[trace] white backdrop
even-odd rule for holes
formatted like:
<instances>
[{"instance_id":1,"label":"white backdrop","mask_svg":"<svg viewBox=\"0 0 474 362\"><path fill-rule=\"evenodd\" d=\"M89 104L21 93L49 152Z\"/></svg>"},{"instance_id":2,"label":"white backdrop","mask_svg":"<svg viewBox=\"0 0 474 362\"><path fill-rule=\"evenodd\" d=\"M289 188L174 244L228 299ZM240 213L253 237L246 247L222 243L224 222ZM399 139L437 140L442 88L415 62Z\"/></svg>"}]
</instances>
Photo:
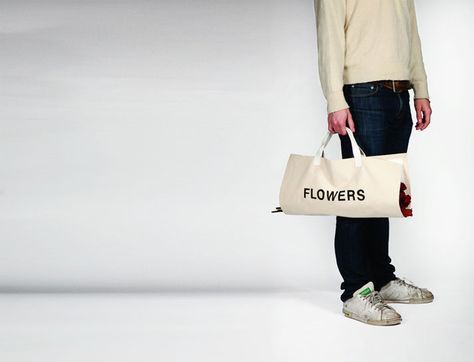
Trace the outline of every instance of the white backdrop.
<instances>
[{"instance_id":1,"label":"white backdrop","mask_svg":"<svg viewBox=\"0 0 474 362\"><path fill-rule=\"evenodd\" d=\"M118 290L320 288L338 291L341 280L335 262L333 245L335 217L302 217L269 213L278 203L279 185L289 153L314 153L327 128L325 105L317 73L316 38L312 0L25 1L1 0L0 5L0 290ZM399 274L435 291L437 283L472 282L474 157L471 89L474 24L472 1L416 0L418 19L433 108L432 125L422 132L413 129L409 150L414 198L414 218L391 220L391 256ZM326 156L340 159L339 140L334 136Z\"/></svg>"}]
</instances>

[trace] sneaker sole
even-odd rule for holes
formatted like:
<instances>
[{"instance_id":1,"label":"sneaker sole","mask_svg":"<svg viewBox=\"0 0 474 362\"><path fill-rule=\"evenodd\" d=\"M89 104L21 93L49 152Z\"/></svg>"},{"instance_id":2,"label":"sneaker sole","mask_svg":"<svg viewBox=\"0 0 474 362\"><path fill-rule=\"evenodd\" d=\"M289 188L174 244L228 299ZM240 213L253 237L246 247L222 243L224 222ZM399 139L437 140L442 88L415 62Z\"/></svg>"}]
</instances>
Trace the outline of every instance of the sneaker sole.
<instances>
[{"instance_id":1,"label":"sneaker sole","mask_svg":"<svg viewBox=\"0 0 474 362\"><path fill-rule=\"evenodd\" d=\"M400 300L392 300L384 299L384 302L387 303L391 303L410 304L424 304L432 302L435 299L433 298L429 299L418 299Z\"/></svg>"},{"instance_id":2,"label":"sneaker sole","mask_svg":"<svg viewBox=\"0 0 474 362\"><path fill-rule=\"evenodd\" d=\"M400 318L393 319L387 320L371 320L365 319L359 316L347 311L343 310L343 314L347 317L367 324L379 326L383 326L396 325L401 323L402 319Z\"/></svg>"}]
</instances>

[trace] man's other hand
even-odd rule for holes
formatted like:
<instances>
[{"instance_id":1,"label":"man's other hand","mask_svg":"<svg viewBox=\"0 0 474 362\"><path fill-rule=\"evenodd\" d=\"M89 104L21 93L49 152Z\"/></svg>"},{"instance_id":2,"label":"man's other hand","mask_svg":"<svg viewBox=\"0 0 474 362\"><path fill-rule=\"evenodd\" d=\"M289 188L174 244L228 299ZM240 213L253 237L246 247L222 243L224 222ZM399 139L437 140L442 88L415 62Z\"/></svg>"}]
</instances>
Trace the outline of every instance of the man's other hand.
<instances>
[{"instance_id":1,"label":"man's other hand","mask_svg":"<svg viewBox=\"0 0 474 362\"><path fill-rule=\"evenodd\" d=\"M330 133L337 133L341 135L346 135L347 132L345 127L347 123L352 132L355 132L355 128L351 113L350 114L349 108L344 108L346 109L339 110L328 114L328 129Z\"/></svg>"},{"instance_id":2,"label":"man's other hand","mask_svg":"<svg viewBox=\"0 0 474 362\"><path fill-rule=\"evenodd\" d=\"M429 100L425 98L419 98L414 100L414 106L415 106L417 122L415 128L418 130L422 130L426 128L430 123L432 111Z\"/></svg>"}]
</instances>

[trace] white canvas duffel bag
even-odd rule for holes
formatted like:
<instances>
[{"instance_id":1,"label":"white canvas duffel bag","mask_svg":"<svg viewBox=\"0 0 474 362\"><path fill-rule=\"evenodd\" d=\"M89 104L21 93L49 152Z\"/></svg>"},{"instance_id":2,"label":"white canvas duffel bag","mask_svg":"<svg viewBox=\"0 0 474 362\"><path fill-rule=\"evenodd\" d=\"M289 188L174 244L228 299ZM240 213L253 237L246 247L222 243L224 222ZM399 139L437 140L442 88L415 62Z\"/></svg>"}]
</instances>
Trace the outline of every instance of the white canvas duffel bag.
<instances>
[{"instance_id":1,"label":"white canvas duffel bag","mask_svg":"<svg viewBox=\"0 0 474 362\"><path fill-rule=\"evenodd\" d=\"M354 157L332 160L324 157L324 151L333 134L329 130L315 156L291 154L287 163L280 189L279 198L280 206L271 212L282 212L289 215L334 215L352 217L401 217L412 216L411 203L411 190L406 153L401 153L371 156L367 156L357 143L352 131L346 127L350 140Z\"/></svg>"}]
</instances>

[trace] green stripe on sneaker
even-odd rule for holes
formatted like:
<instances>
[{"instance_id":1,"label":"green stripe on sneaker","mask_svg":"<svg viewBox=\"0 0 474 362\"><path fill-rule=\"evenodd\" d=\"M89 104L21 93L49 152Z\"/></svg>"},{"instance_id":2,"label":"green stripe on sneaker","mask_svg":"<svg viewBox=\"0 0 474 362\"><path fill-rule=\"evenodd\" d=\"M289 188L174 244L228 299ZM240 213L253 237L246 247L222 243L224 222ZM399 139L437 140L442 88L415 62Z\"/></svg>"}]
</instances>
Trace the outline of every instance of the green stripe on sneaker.
<instances>
[{"instance_id":1,"label":"green stripe on sneaker","mask_svg":"<svg viewBox=\"0 0 474 362\"><path fill-rule=\"evenodd\" d=\"M368 287L366 288L359 293L360 294L364 296L365 296L371 293L371 289Z\"/></svg>"}]
</instances>

